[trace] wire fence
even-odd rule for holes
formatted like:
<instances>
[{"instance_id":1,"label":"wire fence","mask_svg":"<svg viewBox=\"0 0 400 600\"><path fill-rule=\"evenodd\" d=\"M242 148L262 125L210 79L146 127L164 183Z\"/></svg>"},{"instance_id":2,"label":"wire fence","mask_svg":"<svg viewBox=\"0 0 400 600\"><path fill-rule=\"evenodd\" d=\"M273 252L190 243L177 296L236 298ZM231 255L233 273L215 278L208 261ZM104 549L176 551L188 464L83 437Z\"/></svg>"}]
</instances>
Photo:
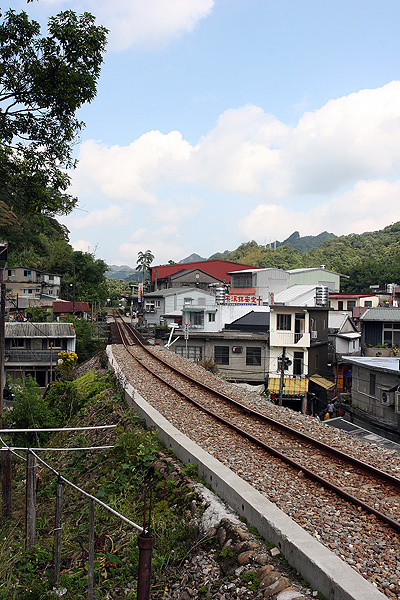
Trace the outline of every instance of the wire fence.
<instances>
[{"instance_id":1,"label":"wire fence","mask_svg":"<svg viewBox=\"0 0 400 600\"><path fill-rule=\"evenodd\" d=\"M80 448L33 448L15 447L8 445L0 436L1 474L2 504L2 517L7 518L12 518L12 475L11 460L12 456L26 462L26 503L25 526L25 549L32 549L36 543L36 520L37 504L36 500L37 478L37 468L39 463L57 477L57 483L55 501L55 522L53 533L52 583L55 587L60 583L61 563L62 531L63 497L63 488L66 484L88 500L89 505L88 530L89 528L87 600L93 600L94 588L94 549L95 537L94 533L95 521L95 505L98 505L139 533L138 537L139 561L137 595L137 600L150 600L150 583L152 554L155 543L155 537L150 532L151 499L149 514L149 525L146 529L146 494L144 506L144 522L142 527L69 480L38 455L42 451L70 451L83 450L92 451L114 447L105 445ZM115 425L88 427L41 429L34 430L1 429L0 434L43 432L78 431L115 428ZM15 451L26 451L26 458Z\"/></svg>"}]
</instances>

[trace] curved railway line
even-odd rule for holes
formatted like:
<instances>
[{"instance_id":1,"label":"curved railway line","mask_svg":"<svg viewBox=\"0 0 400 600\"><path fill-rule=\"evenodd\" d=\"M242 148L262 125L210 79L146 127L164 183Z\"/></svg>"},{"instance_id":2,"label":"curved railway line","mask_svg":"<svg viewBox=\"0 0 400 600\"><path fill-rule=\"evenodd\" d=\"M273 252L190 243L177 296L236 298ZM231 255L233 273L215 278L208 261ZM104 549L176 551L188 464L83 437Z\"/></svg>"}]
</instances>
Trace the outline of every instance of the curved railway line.
<instances>
[{"instance_id":1,"label":"curved railway line","mask_svg":"<svg viewBox=\"0 0 400 600\"><path fill-rule=\"evenodd\" d=\"M378 549L387 544L381 540L383 535L392 540L400 548L400 479L394 475L378 468L272 418L246 405L176 369L147 348L136 332L120 319L115 319L117 333L126 350L136 363L135 369L145 369L148 377L156 378L159 391L163 389L169 405L177 407L177 412L188 411L187 402L191 405L190 411L201 411L205 417L194 417L200 424L200 419L206 419L205 425L198 425L211 438L228 439L227 427L238 440L228 447L225 462L229 467L232 462L230 447L259 463L260 476L253 484L273 501L278 491L259 487L263 476L270 467L269 461L275 461L273 469L280 472L284 469L287 474L282 477L296 481L307 479L307 493L315 499L310 501L320 507L329 502L339 507L340 520L359 531L360 525L354 523L359 519L370 535L379 540ZM345 544L351 547L351 532L341 536ZM358 562L356 568L365 576L372 576L370 565L364 573ZM332 547L342 558L353 553ZM280 507L294 518L290 510ZM237 473L246 477L246 470L241 474L237 468ZM255 478L251 476L247 478L252 483ZM337 497L326 496L327 491ZM319 533L315 532L315 536L319 539ZM396 575L400 583L400 576Z\"/></svg>"}]
</instances>

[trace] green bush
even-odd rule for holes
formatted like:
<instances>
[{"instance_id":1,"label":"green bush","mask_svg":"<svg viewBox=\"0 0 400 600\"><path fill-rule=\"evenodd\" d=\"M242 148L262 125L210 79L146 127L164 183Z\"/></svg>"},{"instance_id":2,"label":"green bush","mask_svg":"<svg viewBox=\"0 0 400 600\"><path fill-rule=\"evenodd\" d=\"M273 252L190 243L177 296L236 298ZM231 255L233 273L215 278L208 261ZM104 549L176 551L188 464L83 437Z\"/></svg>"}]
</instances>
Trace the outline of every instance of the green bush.
<instances>
[{"instance_id":1,"label":"green bush","mask_svg":"<svg viewBox=\"0 0 400 600\"><path fill-rule=\"evenodd\" d=\"M6 427L17 429L49 428L58 426L57 417L49 407L47 400L41 396L39 386L36 381L30 376L26 376L24 385L20 382L15 384L11 384L11 389L14 394L13 409L5 413L4 423ZM49 434L45 433L39 433L35 434L13 434L12 444L19 444L22 446L37 446L39 441L42 446L48 439Z\"/></svg>"}]
</instances>

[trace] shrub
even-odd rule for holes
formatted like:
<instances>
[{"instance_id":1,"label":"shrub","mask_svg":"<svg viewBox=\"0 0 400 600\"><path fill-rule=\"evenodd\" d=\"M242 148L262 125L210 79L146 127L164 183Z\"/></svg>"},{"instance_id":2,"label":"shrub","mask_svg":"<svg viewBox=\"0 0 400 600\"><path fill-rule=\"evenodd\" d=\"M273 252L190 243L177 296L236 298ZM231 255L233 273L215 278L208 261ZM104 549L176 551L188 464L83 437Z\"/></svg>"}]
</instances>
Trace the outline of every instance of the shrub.
<instances>
[{"instance_id":1,"label":"shrub","mask_svg":"<svg viewBox=\"0 0 400 600\"><path fill-rule=\"evenodd\" d=\"M214 362L215 361L211 358L203 358L205 359L198 358L195 362L200 366L207 370L208 371L215 374L218 372L218 364Z\"/></svg>"}]
</instances>

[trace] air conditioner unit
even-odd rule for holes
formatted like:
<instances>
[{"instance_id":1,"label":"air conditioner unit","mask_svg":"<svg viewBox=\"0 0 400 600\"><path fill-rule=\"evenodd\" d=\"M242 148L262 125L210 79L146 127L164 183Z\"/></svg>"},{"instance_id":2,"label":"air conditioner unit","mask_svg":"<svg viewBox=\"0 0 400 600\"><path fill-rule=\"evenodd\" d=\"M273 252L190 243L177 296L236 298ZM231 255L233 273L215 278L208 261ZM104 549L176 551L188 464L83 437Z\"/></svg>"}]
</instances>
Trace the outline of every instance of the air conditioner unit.
<instances>
[{"instance_id":1,"label":"air conditioner unit","mask_svg":"<svg viewBox=\"0 0 400 600\"><path fill-rule=\"evenodd\" d=\"M311 330L311 339L317 339L318 335L317 331L315 330Z\"/></svg>"},{"instance_id":2,"label":"air conditioner unit","mask_svg":"<svg viewBox=\"0 0 400 600\"><path fill-rule=\"evenodd\" d=\"M383 405L388 406L390 406L394 404L395 400L393 394L387 391L382 391L381 397L381 401Z\"/></svg>"},{"instance_id":3,"label":"air conditioner unit","mask_svg":"<svg viewBox=\"0 0 400 600\"><path fill-rule=\"evenodd\" d=\"M232 347L232 351L233 353L237 353L239 354L243 352L243 347L241 346L234 346Z\"/></svg>"},{"instance_id":4,"label":"air conditioner unit","mask_svg":"<svg viewBox=\"0 0 400 600\"><path fill-rule=\"evenodd\" d=\"M396 391L394 395L394 401L395 409L395 413L400 414L400 391Z\"/></svg>"}]
</instances>

